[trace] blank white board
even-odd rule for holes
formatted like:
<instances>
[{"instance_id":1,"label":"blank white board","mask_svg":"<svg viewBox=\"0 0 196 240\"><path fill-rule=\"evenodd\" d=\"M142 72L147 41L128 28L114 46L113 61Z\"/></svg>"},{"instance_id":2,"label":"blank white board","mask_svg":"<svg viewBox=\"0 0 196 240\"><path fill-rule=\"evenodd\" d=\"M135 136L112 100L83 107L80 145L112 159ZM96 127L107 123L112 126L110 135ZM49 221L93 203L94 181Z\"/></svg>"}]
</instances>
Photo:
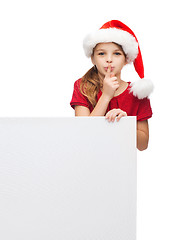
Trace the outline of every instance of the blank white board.
<instances>
[{"instance_id":1,"label":"blank white board","mask_svg":"<svg viewBox=\"0 0 196 240\"><path fill-rule=\"evenodd\" d=\"M136 117L124 117L118 122L110 123L103 117L74 117L72 118L0 118L0 239L5 240L129 240L136 240Z\"/></svg>"}]
</instances>

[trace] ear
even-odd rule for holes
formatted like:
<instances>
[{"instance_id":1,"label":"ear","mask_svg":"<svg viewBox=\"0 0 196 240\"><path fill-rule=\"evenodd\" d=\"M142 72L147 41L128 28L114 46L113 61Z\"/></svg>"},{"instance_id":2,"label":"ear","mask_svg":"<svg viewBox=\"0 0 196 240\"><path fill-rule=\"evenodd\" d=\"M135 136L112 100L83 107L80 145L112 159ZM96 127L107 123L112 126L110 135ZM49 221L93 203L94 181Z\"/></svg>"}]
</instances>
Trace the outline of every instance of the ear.
<instances>
[{"instance_id":1,"label":"ear","mask_svg":"<svg viewBox=\"0 0 196 240\"><path fill-rule=\"evenodd\" d=\"M95 64L94 57L95 56L91 55L91 60L93 64L94 66Z\"/></svg>"},{"instance_id":2,"label":"ear","mask_svg":"<svg viewBox=\"0 0 196 240\"><path fill-rule=\"evenodd\" d=\"M126 57L125 61L124 66L128 64L128 61Z\"/></svg>"}]
</instances>

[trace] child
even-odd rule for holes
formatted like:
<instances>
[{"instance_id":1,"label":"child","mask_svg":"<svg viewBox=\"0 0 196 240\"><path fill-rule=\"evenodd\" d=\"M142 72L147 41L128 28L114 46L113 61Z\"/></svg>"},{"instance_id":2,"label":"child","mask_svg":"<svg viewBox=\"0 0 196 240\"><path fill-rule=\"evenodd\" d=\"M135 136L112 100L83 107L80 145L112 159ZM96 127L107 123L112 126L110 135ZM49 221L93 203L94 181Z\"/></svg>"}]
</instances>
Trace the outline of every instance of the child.
<instances>
[{"instance_id":1,"label":"child","mask_svg":"<svg viewBox=\"0 0 196 240\"><path fill-rule=\"evenodd\" d=\"M137 148L140 150L145 150L148 145L149 136L148 123L147 119L148 119L153 115L148 97L152 91L153 85L149 80L144 80L144 71L142 58L137 39L131 29L121 22L116 20L113 20L106 23L97 31L87 36L84 40L83 44L85 53L87 57L91 57L91 60L94 66L80 79L75 82L73 94L70 104L75 110L75 116L105 116L108 121L114 122L115 118L118 122L122 116L137 116ZM141 79L133 83L123 81L121 78L121 71L124 65L133 62L136 71Z\"/></svg>"}]
</instances>

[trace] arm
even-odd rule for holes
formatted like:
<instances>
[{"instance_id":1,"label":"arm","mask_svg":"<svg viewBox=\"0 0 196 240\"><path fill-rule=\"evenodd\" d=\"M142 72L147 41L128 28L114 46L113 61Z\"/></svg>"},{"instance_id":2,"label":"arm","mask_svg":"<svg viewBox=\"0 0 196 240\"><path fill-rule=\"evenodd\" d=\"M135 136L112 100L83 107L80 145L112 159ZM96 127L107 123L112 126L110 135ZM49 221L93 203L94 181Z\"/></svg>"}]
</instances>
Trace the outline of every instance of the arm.
<instances>
[{"instance_id":1,"label":"arm","mask_svg":"<svg viewBox=\"0 0 196 240\"><path fill-rule=\"evenodd\" d=\"M138 150L142 151L146 149L147 149L148 145L149 138L149 134L148 121L146 120L144 121L137 121L137 146Z\"/></svg>"},{"instance_id":2,"label":"arm","mask_svg":"<svg viewBox=\"0 0 196 240\"><path fill-rule=\"evenodd\" d=\"M88 108L83 106L75 106L75 116L104 116L107 110L108 105L110 101L113 97L115 92L119 86L119 84L116 77L111 73L111 66L109 65L107 72L103 81L103 92L91 114Z\"/></svg>"},{"instance_id":3,"label":"arm","mask_svg":"<svg viewBox=\"0 0 196 240\"><path fill-rule=\"evenodd\" d=\"M90 110L86 107L82 106L75 106L75 116L104 116L106 112L108 105L110 101L110 99L106 97L103 93L102 95L98 101L95 107L91 113L90 114Z\"/></svg>"}]
</instances>

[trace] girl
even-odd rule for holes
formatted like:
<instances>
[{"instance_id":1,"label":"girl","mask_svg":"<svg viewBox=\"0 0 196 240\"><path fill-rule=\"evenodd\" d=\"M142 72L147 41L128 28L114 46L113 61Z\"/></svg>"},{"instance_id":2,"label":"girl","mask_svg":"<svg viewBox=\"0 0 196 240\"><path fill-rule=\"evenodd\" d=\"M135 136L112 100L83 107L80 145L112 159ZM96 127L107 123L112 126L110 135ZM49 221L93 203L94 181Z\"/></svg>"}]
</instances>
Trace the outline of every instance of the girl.
<instances>
[{"instance_id":1,"label":"girl","mask_svg":"<svg viewBox=\"0 0 196 240\"><path fill-rule=\"evenodd\" d=\"M75 82L73 94L70 104L75 110L75 116L105 116L108 121L118 121L125 116L137 116L137 148L144 151L147 147L149 138L148 119L153 115L148 97L152 90L153 86L149 80L144 80L144 71L142 58L137 39L131 29L121 22L116 20L113 20L106 23L97 31L87 36L84 40L83 44L86 56L91 58L91 60L94 66L80 79ZM133 83L123 81L121 78L121 71L124 65L133 62L136 71L141 79Z\"/></svg>"}]
</instances>

